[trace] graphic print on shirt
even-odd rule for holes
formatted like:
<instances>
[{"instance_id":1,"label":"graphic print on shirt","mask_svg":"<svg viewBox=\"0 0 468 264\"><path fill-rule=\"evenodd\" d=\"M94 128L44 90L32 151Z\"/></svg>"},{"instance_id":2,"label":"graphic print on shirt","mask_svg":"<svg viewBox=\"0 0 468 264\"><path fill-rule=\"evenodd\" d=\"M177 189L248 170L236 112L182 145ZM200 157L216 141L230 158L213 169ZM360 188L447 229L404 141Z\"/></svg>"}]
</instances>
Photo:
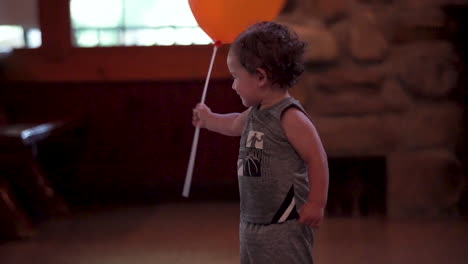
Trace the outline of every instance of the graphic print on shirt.
<instances>
[{"instance_id":1,"label":"graphic print on shirt","mask_svg":"<svg viewBox=\"0 0 468 264\"><path fill-rule=\"evenodd\" d=\"M246 151L245 156L240 158L237 165L238 169L238 176L259 177L261 176L261 164L263 153L263 141L264 133L256 131L249 131L246 142Z\"/></svg>"}]
</instances>

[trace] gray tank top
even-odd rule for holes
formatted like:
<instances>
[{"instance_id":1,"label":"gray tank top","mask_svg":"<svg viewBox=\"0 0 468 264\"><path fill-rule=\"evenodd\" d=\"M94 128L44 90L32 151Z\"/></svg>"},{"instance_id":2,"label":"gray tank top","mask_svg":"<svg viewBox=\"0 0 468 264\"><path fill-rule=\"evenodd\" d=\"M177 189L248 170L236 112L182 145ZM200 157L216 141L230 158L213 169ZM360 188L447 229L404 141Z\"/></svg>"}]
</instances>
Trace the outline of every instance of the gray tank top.
<instances>
[{"instance_id":1,"label":"gray tank top","mask_svg":"<svg viewBox=\"0 0 468 264\"><path fill-rule=\"evenodd\" d=\"M290 219L297 219L299 211L306 201L309 190L307 171L307 166L300 156L289 142L281 125L281 115L288 107L295 107L306 113L299 102L293 98L289 97L269 108L264 109L252 108L247 120L246 127L241 136L239 154L237 166L240 197L241 220L252 223L263 224L280 223Z\"/></svg>"}]
</instances>

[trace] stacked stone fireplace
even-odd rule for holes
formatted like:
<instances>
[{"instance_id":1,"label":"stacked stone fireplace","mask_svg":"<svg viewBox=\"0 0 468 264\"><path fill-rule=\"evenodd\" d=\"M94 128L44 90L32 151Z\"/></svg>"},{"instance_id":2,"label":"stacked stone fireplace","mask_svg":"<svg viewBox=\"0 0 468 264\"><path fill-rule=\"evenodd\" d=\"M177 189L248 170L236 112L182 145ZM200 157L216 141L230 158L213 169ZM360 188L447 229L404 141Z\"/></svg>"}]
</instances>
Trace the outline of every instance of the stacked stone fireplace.
<instances>
[{"instance_id":1,"label":"stacked stone fireplace","mask_svg":"<svg viewBox=\"0 0 468 264\"><path fill-rule=\"evenodd\" d=\"M385 214L390 217L419 216L437 216L457 213L457 205L466 186L459 159L454 152L462 131L463 105L458 102L456 96L459 85L460 68L459 57L453 44L444 35L449 19L444 11L445 5L464 5L466 1L431 0L290 0L286 10L279 20L291 26L308 45L306 56L306 73L292 92L304 105L313 118L321 136L330 159L367 159L372 162L372 157L380 157L385 164L383 176L376 174L375 177L384 177Z\"/></svg>"}]
</instances>

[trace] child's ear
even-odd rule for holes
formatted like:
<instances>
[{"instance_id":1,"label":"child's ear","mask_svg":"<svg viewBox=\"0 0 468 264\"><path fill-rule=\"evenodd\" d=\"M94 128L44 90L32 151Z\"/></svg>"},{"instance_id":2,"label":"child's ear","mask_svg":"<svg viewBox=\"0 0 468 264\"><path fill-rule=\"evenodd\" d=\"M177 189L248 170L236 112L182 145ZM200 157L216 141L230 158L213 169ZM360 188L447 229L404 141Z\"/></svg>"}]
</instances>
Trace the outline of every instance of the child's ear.
<instances>
[{"instance_id":1,"label":"child's ear","mask_svg":"<svg viewBox=\"0 0 468 264\"><path fill-rule=\"evenodd\" d=\"M267 82L268 78L267 74L265 70L261 68L257 68L257 76L259 80L260 83L258 84L262 86L263 85Z\"/></svg>"}]
</instances>

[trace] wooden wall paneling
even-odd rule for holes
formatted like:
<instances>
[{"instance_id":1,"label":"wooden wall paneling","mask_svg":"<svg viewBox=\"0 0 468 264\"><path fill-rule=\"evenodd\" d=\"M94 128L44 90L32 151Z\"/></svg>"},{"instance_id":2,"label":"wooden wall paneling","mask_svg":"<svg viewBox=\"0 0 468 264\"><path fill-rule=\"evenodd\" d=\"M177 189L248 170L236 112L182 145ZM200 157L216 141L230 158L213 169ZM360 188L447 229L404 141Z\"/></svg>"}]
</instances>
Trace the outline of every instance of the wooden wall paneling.
<instances>
[{"instance_id":1,"label":"wooden wall paneling","mask_svg":"<svg viewBox=\"0 0 468 264\"><path fill-rule=\"evenodd\" d=\"M76 171L71 171L70 175L56 175L59 181L61 177L74 177L68 180L70 196L78 203L85 202L129 200L134 199L179 199L186 170L194 129L191 124L191 110L200 99L204 81L166 82L133 82L111 83L92 82L86 83L18 83L6 85L4 92L9 112L16 122L40 122L82 116L86 122L86 137L81 148L82 153ZM194 188L193 197L215 198L221 196L237 197L236 164L239 138L222 136L212 132L203 131L200 136L199 146L193 181ZM206 102L214 111L223 113L243 110L239 99L233 91L229 80L213 81L210 85Z\"/></svg>"}]
</instances>

